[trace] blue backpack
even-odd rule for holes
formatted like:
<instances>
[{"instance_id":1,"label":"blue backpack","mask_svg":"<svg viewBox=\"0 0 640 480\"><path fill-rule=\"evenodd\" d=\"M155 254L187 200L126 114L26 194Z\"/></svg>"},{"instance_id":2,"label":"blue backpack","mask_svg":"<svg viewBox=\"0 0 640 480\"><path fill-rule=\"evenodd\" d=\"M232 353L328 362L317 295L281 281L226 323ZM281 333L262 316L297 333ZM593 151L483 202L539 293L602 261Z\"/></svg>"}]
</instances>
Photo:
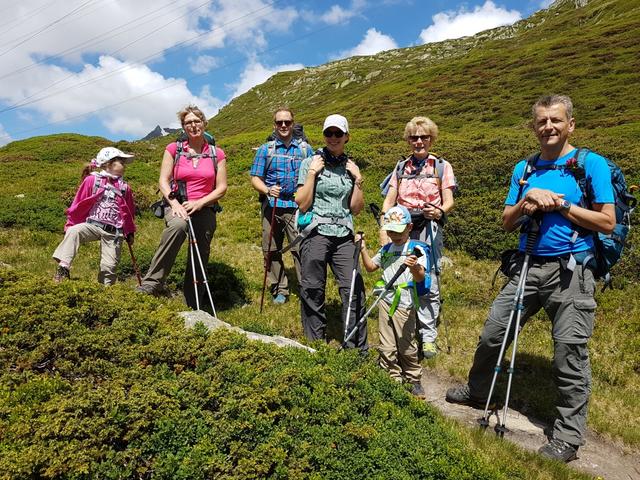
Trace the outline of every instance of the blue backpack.
<instances>
[{"instance_id":1,"label":"blue backpack","mask_svg":"<svg viewBox=\"0 0 640 480\"><path fill-rule=\"evenodd\" d=\"M426 243L411 239L408 242L408 247L404 250L411 253L416 246L424 251L424 256L426 261L425 272L425 276L423 280L419 282L411 280L405 283L397 284L395 289L396 291L392 305L390 307L390 315L394 314L400 299L401 289L406 288L412 289L412 296L415 308L418 308L419 304L418 297L425 295L429 292L431 285L431 263L430 246ZM400 256L400 252L388 253L392 243L388 243L382 247L381 252L382 259L384 260L385 256ZM381 279L376 285L376 287L384 287L385 283Z\"/></svg>"},{"instance_id":2,"label":"blue backpack","mask_svg":"<svg viewBox=\"0 0 640 480\"><path fill-rule=\"evenodd\" d=\"M610 269L620 260L631 226L630 218L636 206L637 201L632 192L638 189L637 185L628 187L621 169L612 160L605 158L611 174L611 180L614 197L616 224L612 233L608 234L592 231L595 249L595 267L594 274L596 278L604 281L603 290L611 286ZM580 207L591 208L593 196L592 188L585 172L585 160L590 151L586 148L578 148L572 160L575 160L575 165L570 168L582 193ZM535 168L540 154L535 154L527 159L527 163L521 182L521 191L527 178ZM577 226L576 230L582 233L589 231ZM553 165L549 167L566 169L569 167Z\"/></svg>"}]
</instances>

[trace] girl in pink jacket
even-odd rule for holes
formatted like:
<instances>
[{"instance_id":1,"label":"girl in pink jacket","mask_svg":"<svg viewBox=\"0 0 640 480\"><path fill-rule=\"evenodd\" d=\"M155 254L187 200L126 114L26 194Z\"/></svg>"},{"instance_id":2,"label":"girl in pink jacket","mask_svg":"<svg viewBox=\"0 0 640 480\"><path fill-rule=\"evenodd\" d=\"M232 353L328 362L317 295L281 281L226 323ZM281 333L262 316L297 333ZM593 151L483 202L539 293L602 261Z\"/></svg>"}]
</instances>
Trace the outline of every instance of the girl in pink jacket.
<instances>
[{"instance_id":1,"label":"girl in pink jacket","mask_svg":"<svg viewBox=\"0 0 640 480\"><path fill-rule=\"evenodd\" d=\"M69 269L80 245L87 242L101 240L101 259L98 280L101 284L110 285L116 282L115 270L120 258L123 238L132 245L135 229L134 216L135 208L131 188L122 178L126 165L132 161L133 155L127 154L113 147L102 148L94 160L83 170L83 179L71 205L66 211L67 219L64 238L52 255L58 264L54 278L56 283L69 278ZM100 172L91 172L95 168L101 168Z\"/></svg>"}]
</instances>

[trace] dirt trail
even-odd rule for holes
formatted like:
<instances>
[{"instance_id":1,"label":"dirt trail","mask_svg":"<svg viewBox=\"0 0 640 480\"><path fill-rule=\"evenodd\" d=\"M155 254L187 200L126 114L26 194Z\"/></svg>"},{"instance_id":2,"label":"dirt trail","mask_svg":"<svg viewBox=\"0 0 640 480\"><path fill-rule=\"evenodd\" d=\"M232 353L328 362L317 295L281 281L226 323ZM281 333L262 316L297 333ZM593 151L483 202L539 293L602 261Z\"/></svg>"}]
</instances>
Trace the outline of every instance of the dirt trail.
<instances>
[{"instance_id":1,"label":"dirt trail","mask_svg":"<svg viewBox=\"0 0 640 480\"><path fill-rule=\"evenodd\" d=\"M586 446L579 448L578 459L570 463L571 467L595 476L599 476L607 480L640 480L640 452L626 453L620 448L605 441L591 432L587 433ZM438 408L447 417L453 418L470 428L478 428L477 419L482 417L483 411L462 405L452 404L445 401L445 393L448 388L456 383L452 379L438 377L434 372L425 370L422 382L427 395L426 401ZM506 424L509 430L504 438L526 449L535 451L547 441L544 432L545 424L535 419L526 416L510 408ZM493 428L496 422L496 415L490 417L490 426L486 434L493 435Z\"/></svg>"}]
</instances>

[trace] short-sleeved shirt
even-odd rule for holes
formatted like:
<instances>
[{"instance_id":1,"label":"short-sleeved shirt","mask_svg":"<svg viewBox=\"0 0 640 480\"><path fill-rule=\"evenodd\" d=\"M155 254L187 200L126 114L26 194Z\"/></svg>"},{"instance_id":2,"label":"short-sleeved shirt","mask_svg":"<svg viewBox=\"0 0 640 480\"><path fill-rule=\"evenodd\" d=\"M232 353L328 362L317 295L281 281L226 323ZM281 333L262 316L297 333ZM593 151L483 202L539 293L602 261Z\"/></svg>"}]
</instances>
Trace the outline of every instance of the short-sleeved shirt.
<instances>
[{"instance_id":1,"label":"short-sleeved shirt","mask_svg":"<svg viewBox=\"0 0 640 480\"><path fill-rule=\"evenodd\" d=\"M381 247L372 259L373 263L382 269L382 279L387 284L403 264L408 253L409 240L405 244L399 245L391 243L387 251L385 252L386 247ZM407 288L402 289L398 307L406 309L412 308L414 302L413 301L411 289ZM401 275L395 284L405 283L413 280L413 276L408 267ZM395 288L390 290L383 296L383 300L388 303L392 303L396 290ZM426 269L426 253L423 248L423 255L418 258L418 263Z\"/></svg>"},{"instance_id":2,"label":"short-sleeved shirt","mask_svg":"<svg viewBox=\"0 0 640 480\"><path fill-rule=\"evenodd\" d=\"M324 169L316 176L315 195L310 210L316 215L325 217L346 218L353 222L350 206L351 193L353 189L353 181L346 168L347 156L343 155L337 160L328 151L324 150L326 159ZM352 232L345 225L323 224L317 226L317 230L321 235L343 237L348 235ZM298 185L304 185L312 158L310 157L302 162L299 173Z\"/></svg>"},{"instance_id":3,"label":"short-sleeved shirt","mask_svg":"<svg viewBox=\"0 0 640 480\"><path fill-rule=\"evenodd\" d=\"M422 209L425 203L431 203L436 206L442 206L441 190L455 188L455 178L451 164L443 159L443 167L442 178L438 179L435 164L438 158L433 155L429 154L428 158L421 161L412 156L410 160L405 163L404 170L404 174L411 174L420 168L422 162L426 162L420 171L421 174L428 175L433 175L433 177L423 177L411 179L401 179L398 188L398 178L396 174L392 175L389 183L390 187L398 189L397 203L404 206L410 210Z\"/></svg>"},{"instance_id":4,"label":"short-sleeved shirt","mask_svg":"<svg viewBox=\"0 0 640 480\"><path fill-rule=\"evenodd\" d=\"M298 184L298 174L302 160L313 154L313 149L305 142L294 138L288 146L278 137L274 142L274 152L269 164L268 160L268 154L270 146L270 142L261 145L257 151L249 175L260 177L264 180L266 186L270 187L277 184L281 186L281 192L278 201L278 207L291 208L297 208L294 197ZM269 205L273 207L273 198L269 197ZM267 173L265 169L268 162L269 166Z\"/></svg>"},{"instance_id":5,"label":"short-sleeved shirt","mask_svg":"<svg viewBox=\"0 0 640 480\"><path fill-rule=\"evenodd\" d=\"M572 243L575 230L575 226L559 212L554 211L543 214L538 240L532 254L543 256L555 256L585 251L593 247L592 234L581 235ZM582 198L582 193L573 173L568 169L535 169L528 178L526 184L523 189L521 199L530 188L538 188L550 190L558 194L564 194L564 198L573 204L579 204ZM585 159L585 174L592 187L593 195L592 203L613 203L614 199L610 171L604 158L593 152L589 152ZM520 187L520 183L526 164L526 160L522 160L515 167L511 179L509 192L505 202L505 206L514 206L518 201L518 194ZM549 161L541 158L537 161L536 166L541 167L552 165L564 166L576 153L576 149L554 160ZM520 235L520 250L525 251L527 234Z\"/></svg>"},{"instance_id":6,"label":"short-sleeved shirt","mask_svg":"<svg viewBox=\"0 0 640 480\"><path fill-rule=\"evenodd\" d=\"M203 156L199 159L197 167L194 168L192 161L186 155L187 142L184 142L183 153L174 165L173 172L173 180L186 182L187 196L189 200L197 200L206 196L212 192L215 187L216 181L216 170L213 164L213 158L209 156L211 152L211 148L209 144L205 144L202 151ZM173 142L166 147L166 150L174 159L177 151L177 143ZM226 158L223 150L216 146L216 160L218 163Z\"/></svg>"}]
</instances>

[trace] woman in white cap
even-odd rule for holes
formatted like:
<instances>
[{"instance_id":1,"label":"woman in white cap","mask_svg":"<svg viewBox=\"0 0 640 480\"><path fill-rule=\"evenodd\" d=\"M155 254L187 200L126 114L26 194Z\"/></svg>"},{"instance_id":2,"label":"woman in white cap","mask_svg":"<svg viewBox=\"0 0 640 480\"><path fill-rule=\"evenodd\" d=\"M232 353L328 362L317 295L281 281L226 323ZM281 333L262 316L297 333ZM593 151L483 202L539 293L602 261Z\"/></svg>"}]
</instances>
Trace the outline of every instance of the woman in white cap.
<instances>
[{"instance_id":1,"label":"woman in white cap","mask_svg":"<svg viewBox=\"0 0 640 480\"><path fill-rule=\"evenodd\" d=\"M345 330L351 330L364 313L365 302L364 285L361 275L354 267L354 258L357 259L354 238L353 216L359 214L364 205L362 186L363 179L358 166L343 152L349 139L348 119L335 113L326 118L323 128L323 134L326 146L318 150L314 156L306 159L301 164L298 180L299 187L295 199L300 209L299 226L304 237L300 246L301 270L302 283L300 287L301 315L305 336L310 340L326 339L325 291L327 275L327 264L331 267L338 284L342 303L342 320L349 320ZM346 346L364 351L368 348L366 323L362 322ZM349 298L354 270L353 295Z\"/></svg>"},{"instance_id":2,"label":"woman in white cap","mask_svg":"<svg viewBox=\"0 0 640 480\"><path fill-rule=\"evenodd\" d=\"M126 165L132 161L133 155L125 153L114 147L108 147L100 150L96 158L83 169L82 180L71 206L66 210L67 219L64 238L52 255L58 264L53 280L59 282L69 278L69 270L80 245L90 241L101 241L101 259L98 281L106 286L116 282L116 267L120 259L122 242L125 237L132 244L135 229L135 207L131 188L122 178ZM91 172L96 168L100 168L100 172Z\"/></svg>"},{"instance_id":3,"label":"woman in white cap","mask_svg":"<svg viewBox=\"0 0 640 480\"><path fill-rule=\"evenodd\" d=\"M210 246L216 227L216 214L219 208L217 202L225 195L227 188L226 159L224 151L213 145L212 137L206 134L207 119L204 114L197 106L189 105L177 114L187 138L169 144L164 152L159 180L159 188L168 205L164 218L166 226L148 271L137 291L149 294L159 294L164 288L164 283L172 269L180 249L189 234L189 218L193 226L198 250L204 266L209 262ZM202 283L202 274L197 256L191 262L191 250L189 250L183 288L186 304L195 310L204 298L204 290L194 288L194 276ZM191 270L194 264L197 274Z\"/></svg>"}]
</instances>

